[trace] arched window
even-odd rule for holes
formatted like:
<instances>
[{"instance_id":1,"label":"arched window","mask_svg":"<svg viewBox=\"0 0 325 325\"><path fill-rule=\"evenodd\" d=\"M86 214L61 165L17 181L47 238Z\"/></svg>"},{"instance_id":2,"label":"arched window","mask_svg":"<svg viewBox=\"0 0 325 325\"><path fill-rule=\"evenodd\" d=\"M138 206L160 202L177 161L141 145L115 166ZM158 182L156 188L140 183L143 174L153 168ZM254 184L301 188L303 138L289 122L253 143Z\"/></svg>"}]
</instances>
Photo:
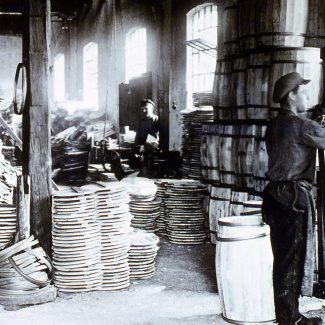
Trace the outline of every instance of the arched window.
<instances>
[{"instance_id":1,"label":"arched window","mask_svg":"<svg viewBox=\"0 0 325 325\"><path fill-rule=\"evenodd\" d=\"M134 77L139 76L147 71L147 66L146 68L147 60L147 43L146 28L137 27L128 32L126 36L126 82L128 82L130 78Z\"/></svg>"},{"instance_id":2,"label":"arched window","mask_svg":"<svg viewBox=\"0 0 325 325\"><path fill-rule=\"evenodd\" d=\"M212 91L215 68L216 64L217 46L217 31L218 25L217 6L213 4L206 4L195 7L187 15L187 80L188 100L190 104L193 100L194 105L202 103L209 104L209 99L211 96L211 103L212 101Z\"/></svg>"},{"instance_id":3,"label":"arched window","mask_svg":"<svg viewBox=\"0 0 325 325\"><path fill-rule=\"evenodd\" d=\"M87 108L93 108L98 109L98 46L95 42L90 42L84 47L83 52L83 101Z\"/></svg>"},{"instance_id":4,"label":"arched window","mask_svg":"<svg viewBox=\"0 0 325 325\"><path fill-rule=\"evenodd\" d=\"M64 54L60 53L55 56L54 61L53 69L54 89L53 94L54 98L54 102L55 101L61 102L65 100L65 58Z\"/></svg>"}]
</instances>

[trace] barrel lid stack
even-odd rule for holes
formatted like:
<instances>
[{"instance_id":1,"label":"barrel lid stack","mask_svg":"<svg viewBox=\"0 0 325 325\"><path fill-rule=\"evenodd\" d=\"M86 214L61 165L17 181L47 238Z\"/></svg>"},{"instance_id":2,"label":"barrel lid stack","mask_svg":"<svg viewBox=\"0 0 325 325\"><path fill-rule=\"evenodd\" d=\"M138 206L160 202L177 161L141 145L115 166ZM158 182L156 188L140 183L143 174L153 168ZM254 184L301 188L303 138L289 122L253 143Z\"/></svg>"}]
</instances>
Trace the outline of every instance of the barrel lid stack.
<instances>
[{"instance_id":1,"label":"barrel lid stack","mask_svg":"<svg viewBox=\"0 0 325 325\"><path fill-rule=\"evenodd\" d=\"M4 248L5 245L12 240L13 240L16 230L16 207L12 205L0 205L0 249Z\"/></svg>"},{"instance_id":2,"label":"barrel lid stack","mask_svg":"<svg viewBox=\"0 0 325 325\"><path fill-rule=\"evenodd\" d=\"M53 197L53 206L54 212L52 216L53 223L52 228L53 250L53 264L56 270L54 278L54 282L59 291L68 292L77 292L98 290L101 286L103 273L101 263L101 228L96 217L96 199L95 194L91 191L85 191L78 188L78 191L70 189L56 192Z\"/></svg>"},{"instance_id":3,"label":"barrel lid stack","mask_svg":"<svg viewBox=\"0 0 325 325\"><path fill-rule=\"evenodd\" d=\"M141 197L137 196L132 196L130 204L130 212L134 217L132 221L132 225L133 227L142 229L153 232L157 231L157 227L156 220L160 214L160 206L161 200L155 199L154 197L150 197L150 200L147 200L147 198L142 196Z\"/></svg>"},{"instance_id":4,"label":"barrel lid stack","mask_svg":"<svg viewBox=\"0 0 325 325\"><path fill-rule=\"evenodd\" d=\"M171 243L178 244L200 244L204 243L206 239L205 218L205 212L203 205L204 195L206 191L206 186L197 181L191 180L180 180L167 184L166 197L165 201L167 213L166 219L168 239Z\"/></svg>"},{"instance_id":5,"label":"barrel lid stack","mask_svg":"<svg viewBox=\"0 0 325 325\"><path fill-rule=\"evenodd\" d=\"M127 185L130 192L130 199L129 208L133 218L131 223L132 227L142 229L153 232L157 230L156 220L160 213L160 206L161 200L156 198L157 187L152 180L137 178L138 179L123 180Z\"/></svg>"},{"instance_id":6,"label":"barrel lid stack","mask_svg":"<svg viewBox=\"0 0 325 325\"><path fill-rule=\"evenodd\" d=\"M97 219L101 225L101 262L103 270L103 278L100 290L116 290L126 288L130 285L130 269L128 263L128 251L130 248L130 242L128 234L131 229L130 224L132 217L129 211L128 204L130 200L128 189L124 185L119 182L98 182L95 184L87 185L83 188L91 188L95 191L97 200L96 206L97 210Z\"/></svg>"},{"instance_id":7,"label":"barrel lid stack","mask_svg":"<svg viewBox=\"0 0 325 325\"><path fill-rule=\"evenodd\" d=\"M157 245L159 242L159 237L152 233L139 229L134 229L134 231L130 233L131 247L129 253L130 278L135 280L138 279L144 279L151 278L155 273L155 259L159 248Z\"/></svg>"},{"instance_id":8,"label":"barrel lid stack","mask_svg":"<svg viewBox=\"0 0 325 325\"><path fill-rule=\"evenodd\" d=\"M201 178L202 180L200 147L201 143L201 134L202 124L208 122L213 122L214 117L213 114L213 110L212 106L208 106L203 108L191 109L181 111L183 123L182 130L183 128L182 141L182 155L183 159L182 172L184 178L200 180Z\"/></svg>"},{"instance_id":9,"label":"barrel lid stack","mask_svg":"<svg viewBox=\"0 0 325 325\"><path fill-rule=\"evenodd\" d=\"M156 199L161 200L160 207L160 211L159 215L156 220L156 223L158 231L157 230L158 235L162 235L167 236L166 225L165 216L166 218L165 198L166 200L166 189L168 182L168 180L164 179L159 179L155 181L156 186L157 184L157 188Z\"/></svg>"}]
</instances>

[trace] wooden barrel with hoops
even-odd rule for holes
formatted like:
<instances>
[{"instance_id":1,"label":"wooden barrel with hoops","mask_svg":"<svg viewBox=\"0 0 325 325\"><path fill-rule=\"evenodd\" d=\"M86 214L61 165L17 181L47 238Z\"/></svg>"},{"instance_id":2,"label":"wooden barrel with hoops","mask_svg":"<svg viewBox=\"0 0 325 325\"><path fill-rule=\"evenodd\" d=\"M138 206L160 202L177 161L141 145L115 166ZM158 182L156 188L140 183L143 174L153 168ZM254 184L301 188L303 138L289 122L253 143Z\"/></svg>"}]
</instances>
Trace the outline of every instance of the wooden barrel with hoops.
<instances>
[{"instance_id":1,"label":"wooden barrel with hoops","mask_svg":"<svg viewBox=\"0 0 325 325\"><path fill-rule=\"evenodd\" d=\"M218 234L216 246L216 276L223 318L227 321L234 324L260 323L273 321L275 317L272 278L273 255L270 242L270 231L269 226L264 223L260 215L250 215L248 216L233 216L226 218L220 218L218 221Z\"/></svg>"},{"instance_id":2,"label":"wooden barrel with hoops","mask_svg":"<svg viewBox=\"0 0 325 325\"><path fill-rule=\"evenodd\" d=\"M308 0L293 1L289 0L268 0L264 1L257 1L256 6L256 25L257 43L258 47L300 47L304 46L305 38L307 29L308 9Z\"/></svg>"}]
</instances>

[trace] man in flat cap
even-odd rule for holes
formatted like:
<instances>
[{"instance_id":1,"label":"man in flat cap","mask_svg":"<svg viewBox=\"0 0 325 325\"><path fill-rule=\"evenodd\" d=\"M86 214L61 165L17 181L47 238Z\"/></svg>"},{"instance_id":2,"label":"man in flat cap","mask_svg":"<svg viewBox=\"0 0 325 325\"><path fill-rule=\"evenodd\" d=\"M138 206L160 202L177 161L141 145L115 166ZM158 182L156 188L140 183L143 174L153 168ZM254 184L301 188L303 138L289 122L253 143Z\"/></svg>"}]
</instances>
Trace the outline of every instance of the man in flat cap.
<instances>
[{"instance_id":1,"label":"man in flat cap","mask_svg":"<svg viewBox=\"0 0 325 325\"><path fill-rule=\"evenodd\" d=\"M315 244L314 239L315 217L315 211L312 185L315 173L316 153L316 148L325 149L325 129L315 121L302 116L305 111L308 102L307 85L310 81L302 78L296 71L285 75L278 79L274 86L273 101L280 104L280 110L278 116L270 122L267 128L265 140L269 158L267 175L270 180L263 193L263 220L270 226L271 236L271 243L274 257L273 272L274 299L275 305L276 321L280 324L322 324L322 320L318 318L307 318L299 313L299 304L298 299L300 295L312 296L312 290L314 271Z\"/></svg>"},{"instance_id":2,"label":"man in flat cap","mask_svg":"<svg viewBox=\"0 0 325 325\"><path fill-rule=\"evenodd\" d=\"M139 176L151 177L153 173L153 160L155 151L159 148L159 123L158 116L153 113L155 105L150 99L143 99L140 105L140 109L141 117L138 128L136 131L135 144L138 149L142 155L143 160L142 163L141 171Z\"/></svg>"}]
</instances>

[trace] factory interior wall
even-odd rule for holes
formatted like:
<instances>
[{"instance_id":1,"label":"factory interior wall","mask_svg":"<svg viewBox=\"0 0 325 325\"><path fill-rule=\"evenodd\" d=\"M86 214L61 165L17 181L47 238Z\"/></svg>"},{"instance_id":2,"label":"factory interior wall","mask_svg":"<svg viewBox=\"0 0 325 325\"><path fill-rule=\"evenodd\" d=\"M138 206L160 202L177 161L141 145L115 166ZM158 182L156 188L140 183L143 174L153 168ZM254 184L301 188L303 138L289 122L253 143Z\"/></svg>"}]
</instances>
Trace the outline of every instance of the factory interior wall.
<instances>
[{"instance_id":1,"label":"factory interior wall","mask_svg":"<svg viewBox=\"0 0 325 325\"><path fill-rule=\"evenodd\" d=\"M181 117L181 110L187 109L186 72L186 14L197 5L216 2L216 1L193 0L184 2L170 0L160 1L137 1L125 0L117 1L114 8L112 1L105 1L95 0L91 6L85 6L76 19L69 21L69 30L62 30L59 24L52 23L51 60L57 53L64 52L66 57L66 88L68 100L82 100L83 92L83 47L90 42L98 43L99 63L98 71L99 103L99 111L103 113L107 110L109 119L118 128L119 120L118 85L127 82L125 75L125 37L130 30L136 27L145 27L147 31L147 71L151 73L152 79L152 99L156 104L155 113L159 115L162 124L161 145L165 150L180 151L182 134ZM139 102L131 105L139 106ZM134 114L134 119L140 118Z\"/></svg>"}]
</instances>

